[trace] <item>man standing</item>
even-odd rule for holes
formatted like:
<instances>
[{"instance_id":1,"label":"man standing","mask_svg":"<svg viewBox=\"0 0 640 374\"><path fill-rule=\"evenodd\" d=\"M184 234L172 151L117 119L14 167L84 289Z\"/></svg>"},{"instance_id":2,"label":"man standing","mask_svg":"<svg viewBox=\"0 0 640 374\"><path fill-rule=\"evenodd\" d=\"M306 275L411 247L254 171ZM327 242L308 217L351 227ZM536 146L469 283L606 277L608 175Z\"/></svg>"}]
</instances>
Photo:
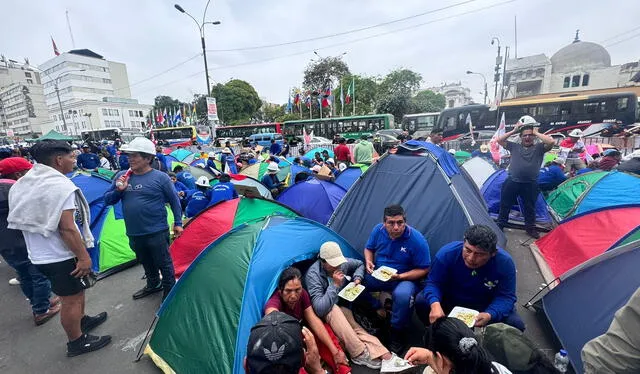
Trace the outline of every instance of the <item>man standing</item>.
<instances>
[{"instance_id":1,"label":"man standing","mask_svg":"<svg viewBox=\"0 0 640 374\"><path fill-rule=\"evenodd\" d=\"M527 234L535 239L539 238L539 234L535 226L535 203L538 193L537 180L545 153L551 149L555 142L551 137L538 132L538 124L532 116L522 116L512 131L506 133L497 139L497 143L509 151L511 155L510 165L508 169L508 176L502 186L498 225L502 230L507 224L510 210L517 200L518 195L522 198L524 211L525 227ZM507 141L508 137L520 131L521 143ZM534 143L536 137L540 139L542 143Z\"/></svg>"},{"instance_id":2,"label":"man standing","mask_svg":"<svg viewBox=\"0 0 640 374\"><path fill-rule=\"evenodd\" d=\"M206 166L209 170L211 173L216 174L219 172L215 163L215 159L216 155L215 152L209 152L207 156L208 156L208 159L206 161Z\"/></svg>"},{"instance_id":3,"label":"man standing","mask_svg":"<svg viewBox=\"0 0 640 374\"><path fill-rule=\"evenodd\" d=\"M170 204L174 220L173 232L177 238L182 232L182 210L178 196L168 175L150 167L155 155L155 149L153 144L149 139L138 137L122 148L128 154L131 167L131 174L121 172L117 174L111 187L105 194L105 203L109 205L122 201L126 230L130 246L135 253L138 260L143 266L146 277L147 285L132 295L134 299L142 298L156 292L163 291L163 300L167 296L175 283L174 268L169 252L169 229L167 221L166 203ZM163 274L160 282L159 273Z\"/></svg>"},{"instance_id":4,"label":"man standing","mask_svg":"<svg viewBox=\"0 0 640 374\"><path fill-rule=\"evenodd\" d=\"M288 157L290 150L290 146L288 140L285 138L283 141L282 151L279 154L279 156L284 157Z\"/></svg>"},{"instance_id":5,"label":"man standing","mask_svg":"<svg viewBox=\"0 0 640 374\"><path fill-rule=\"evenodd\" d=\"M82 153L77 156L77 166L83 169L88 170L94 170L98 168L100 164L99 157L95 153L91 153L89 144L82 144Z\"/></svg>"},{"instance_id":6,"label":"man standing","mask_svg":"<svg viewBox=\"0 0 640 374\"><path fill-rule=\"evenodd\" d=\"M427 141L428 141L437 146L441 146L441 144L443 140L443 131L440 129L433 129L431 132Z\"/></svg>"},{"instance_id":7,"label":"man standing","mask_svg":"<svg viewBox=\"0 0 640 374\"><path fill-rule=\"evenodd\" d=\"M89 287L92 262L86 247L93 247L93 237L89 228L90 214L88 203L80 190L65 174L72 172L75 165L75 157L69 144L62 141L44 140L37 143L31 149L31 154L38 163L14 184L9 193L9 203L8 228L22 230L30 261L51 281L51 288L62 300L60 319L68 339L67 348L67 356L71 357L99 349L110 343L111 336L94 336L86 333L106 321L107 313L103 312L93 317L84 315L85 300L84 289ZM81 236L75 217L80 221L82 229Z\"/></svg>"},{"instance_id":8,"label":"man standing","mask_svg":"<svg viewBox=\"0 0 640 374\"><path fill-rule=\"evenodd\" d=\"M167 163L166 156L164 155L162 146L157 145L159 146L156 146L156 157L158 161L158 166L159 166L158 170L165 172L167 171Z\"/></svg>"},{"instance_id":9,"label":"man standing","mask_svg":"<svg viewBox=\"0 0 640 374\"><path fill-rule=\"evenodd\" d=\"M343 163L348 166L351 162L351 156L350 149L346 146L346 142L345 138L340 137L338 141L339 145L335 147L334 152L335 160L339 163Z\"/></svg>"},{"instance_id":10,"label":"man standing","mask_svg":"<svg viewBox=\"0 0 640 374\"><path fill-rule=\"evenodd\" d=\"M367 140L367 135L362 135L360 140L354 149L354 159L355 163L370 165L373 161L373 157L374 149L372 143Z\"/></svg>"},{"instance_id":11,"label":"man standing","mask_svg":"<svg viewBox=\"0 0 640 374\"><path fill-rule=\"evenodd\" d=\"M357 259L345 258L337 242L324 242L320 248L319 258L308 270L305 277L307 288L311 298L313 308L318 316L329 324L346 349L355 364L366 366L372 369L379 370L381 366L381 358L387 359L391 358L389 351L383 346L377 338L369 334L356 322L350 309L338 305L339 298L338 293L352 280L357 286L363 282L365 269L363 262Z\"/></svg>"},{"instance_id":12,"label":"man standing","mask_svg":"<svg viewBox=\"0 0 640 374\"><path fill-rule=\"evenodd\" d=\"M48 279L30 262L25 242L21 231L8 229L7 216L9 212L9 193L11 186L32 168L32 163L21 157L10 157L0 161L0 174L4 179L0 179L0 238L0 254L9 265L16 271L23 294L29 300L33 314L34 321L37 326L42 325L60 311L60 298L56 297L50 300L51 294L51 285Z\"/></svg>"},{"instance_id":13,"label":"man standing","mask_svg":"<svg viewBox=\"0 0 640 374\"><path fill-rule=\"evenodd\" d=\"M277 143L275 139L271 139L271 144L269 150L270 154L276 156L277 156L282 152L282 148L279 143Z\"/></svg>"},{"instance_id":14,"label":"man standing","mask_svg":"<svg viewBox=\"0 0 640 374\"><path fill-rule=\"evenodd\" d=\"M420 288L420 283L427 276L431 262L429 247L423 235L418 231L406 224L406 215L401 205L392 205L384 208L383 222L374 227L367 242L364 252L365 256L367 273L365 281L368 291L384 291L392 293L391 340L389 347L391 351L400 354L406 343L405 334L411 318L414 296ZM386 266L398 271L387 281L382 281L372 276L374 269L382 266ZM382 306L376 301L373 306L381 312Z\"/></svg>"},{"instance_id":15,"label":"man standing","mask_svg":"<svg viewBox=\"0 0 640 374\"><path fill-rule=\"evenodd\" d=\"M475 322L475 327L483 327L488 324L502 322L524 331L525 324L515 310L516 294L516 274L515 265L509 253L497 247L497 236L489 227L482 225L473 225L466 230L463 241L452 242L442 247L436 255L430 271L426 287L416 298L416 311L425 324L432 323L439 318L446 316L454 307L459 306L481 311Z\"/></svg>"}]
</instances>

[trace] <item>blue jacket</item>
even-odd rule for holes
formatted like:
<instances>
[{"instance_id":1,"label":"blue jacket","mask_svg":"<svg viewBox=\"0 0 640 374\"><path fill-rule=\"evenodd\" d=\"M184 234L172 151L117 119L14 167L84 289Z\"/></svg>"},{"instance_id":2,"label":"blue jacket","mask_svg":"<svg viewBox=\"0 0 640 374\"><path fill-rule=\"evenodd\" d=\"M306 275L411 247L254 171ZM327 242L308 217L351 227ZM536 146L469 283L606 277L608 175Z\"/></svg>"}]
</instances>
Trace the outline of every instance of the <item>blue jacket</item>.
<instances>
[{"instance_id":1,"label":"blue jacket","mask_svg":"<svg viewBox=\"0 0 640 374\"><path fill-rule=\"evenodd\" d=\"M185 196L180 198L182 199L186 198L189 190L186 185L179 181L176 181L173 185L174 189L176 192L177 193L181 192L185 192Z\"/></svg>"},{"instance_id":2,"label":"blue jacket","mask_svg":"<svg viewBox=\"0 0 640 374\"><path fill-rule=\"evenodd\" d=\"M429 304L436 302L444 303L449 307L462 306L490 314L494 322L501 321L513 311L516 300L516 273L514 261L507 252L501 249L483 266L474 270L467 267L462 257L463 242L457 241L443 246L436 255L428 277L427 285L423 291Z\"/></svg>"},{"instance_id":3,"label":"blue jacket","mask_svg":"<svg viewBox=\"0 0 640 374\"><path fill-rule=\"evenodd\" d=\"M158 153L156 153L156 158L159 160L161 169L159 170L166 171L167 169L167 163L166 156L160 152Z\"/></svg>"},{"instance_id":4,"label":"blue jacket","mask_svg":"<svg viewBox=\"0 0 640 374\"><path fill-rule=\"evenodd\" d=\"M131 174L125 191L121 192L116 189L116 182L126 171L121 171L115 176L111 187L104 195L105 203L109 206L121 201L125 220L126 232L127 236L140 236L168 230L168 219L165 204L169 202L174 218L174 225L182 227L182 211L179 199L172 182L168 175L160 171L154 169L142 175Z\"/></svg>"},{"instance_id":5,"label":"blue jacket","mask_svg":"<svg viewBox=\"0 0 640 374\"><path fill-rule=\"evenodd\" d=\"M269 150L272 155L278 155L282 152L282 148L280 144L276 142L271 144Z\"/></svg>"},{"instance_id":6,"label":"blue jacket","mask_svg":"<svg viewBox=\"0 0 640 374\"><path fill-rule=\"evenodd\" d=\"M550 166L541 168L538 178L538 185L550 185L557 186L566 180L566 176L560 166L556 165L552 165Z\"/></svg>"},{"instance_id":7,"label":"blue jacket","mask_svg":"<svg viewBox=\"0 0 640 374\"><path fill-rule=\"evenodd\" d=\"M211 192L208 188L206 191L196 190L190 197L186 207L185 212L186 217L191 218L193 217L203 210L209 205L209 201L211 196Z\"/></svg>"},{"instance_id":8,"label":"blue jacket","mask_svg":"<svg viewBox=\"0 0 640 374\"><path fill-rule=\"evenodd\" d=\"M97 155L93 153L81 153L81 154L77 156L77 164L80 168L92 170L98 168L100 164L100 161Z\"/></svg>"},{"instance_id":9,"label":"blue jacket","mask_svg":"<svg viewBox=\"0 0 640 374\"><path fill-rule=\"evenodd\" d=\"M209 205L213 205L221 201L234 199L238 197L237 191L235 189L234 185L230 182L220 182L213 186L211 195Z\"/></svg>"},{"instance_id":10,"label":"blue jacket","mask_svg":"<svg viewBox=\"0 0 640 374\"><path fill-rule=\"evenodd\" d=\"M119 161L118 159L119 165L121 170L125 170L129 169L130 165L129 164L128 157L125 153L121 153L119 156Z\"/></svg>"},{"instance_id":11,"label":"blue jacket","mask_svg":"<svg viewBox=\"0 0 640 374\"><path fill-rule=\"evenodd\" d=\"M269 190L276 189L282 185L282 183L278 180L277 175L273 174L269 174L268 173L263 176L263 178L262 176L261 183L266 186Z\"/></svg>"},{"instance_id":12,"label":"blue jacket","mask_svg":"<svg viewBox=\"0 0 640 374\"><path fill-rule=\"evenodd\" d=\"M107 151L114 157L116 156L117 152L117 147L116 149L115 145L108 145L106 148Z\"/></svg>"},{"instance_id":13,"label":"blue jacket","mask_svg":"<svg viewBox=\"0 0 640 374\"><path fill-rule=\"evenodd\" d=\"M186 171L182 171L176 174L176 176L177 180L183 183L188 189L195 190L196 188L195 179L192 174Z\"/></svg>"}]
</instances>

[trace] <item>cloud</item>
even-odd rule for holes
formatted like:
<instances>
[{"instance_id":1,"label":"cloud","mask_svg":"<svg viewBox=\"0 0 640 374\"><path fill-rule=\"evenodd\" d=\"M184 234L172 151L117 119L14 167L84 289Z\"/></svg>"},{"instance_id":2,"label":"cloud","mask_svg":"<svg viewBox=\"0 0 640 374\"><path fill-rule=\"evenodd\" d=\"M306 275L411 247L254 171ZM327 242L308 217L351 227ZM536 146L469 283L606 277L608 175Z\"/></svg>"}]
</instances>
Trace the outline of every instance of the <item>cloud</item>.
<instances>
[{"instance_id":1,"label":"cloud","mask_svg":"<svg viewBox=\"0 0 640 374\"><path fill-rule=\"evenodd\" d=\"M498 36L503 46L510 45L514 54L514 15L518 16L518 56L543 53L549 56L572 41L576 29L581 29L581 40L612 43L640 33L624 33L637 25L635 15L640 14L640 1L612 0L605 3L586 0L518 0L469 14L462 14L504 2L506 0L478 0L420 17L347 35L272 48L226 52L212 51L286 42L320 36L377 24L464 2L460 0L429 2L421 0L392 1L328 0L317 2L294 0L230 0L210 2L207 20L221 20L222 25L205 27L211 82L225 82L232 78L243 79L254 85L261 96L278 103L286 102L289 88L302 84L304 67L314 58L313 49L325 56L347 53L344 58L353 73L382 77L392 69L403 67L419 72L423 77L425 87L458 80L470 87L477 102L482 100L482 80L476 76L466 76L466 70L481 72L492 82L496 50L490 43L492 36ZM29 57L32 63L42 63L53 56L49 35L53 36L61 50L73 49L64 18L68 9L77 48L89 48L111 60L127 63L132 96L150 104L156 95L163 94L186 100L205 89L205 78L198 29L190 18L173 8L174 0L114 0L107 2L63 0L55 2L40 2L37 8L30 3L14 2L3 7L5 18L0 26L3 37L3 54L14 59ZM640 59L637 38L610 47L613 63L619 64ZM184 9L201 19L206 0L179 0ZM148 79L182 62L180 66L156 77ZM618 39L606 40L620 33Z\"/></svg>"}]
</instances>

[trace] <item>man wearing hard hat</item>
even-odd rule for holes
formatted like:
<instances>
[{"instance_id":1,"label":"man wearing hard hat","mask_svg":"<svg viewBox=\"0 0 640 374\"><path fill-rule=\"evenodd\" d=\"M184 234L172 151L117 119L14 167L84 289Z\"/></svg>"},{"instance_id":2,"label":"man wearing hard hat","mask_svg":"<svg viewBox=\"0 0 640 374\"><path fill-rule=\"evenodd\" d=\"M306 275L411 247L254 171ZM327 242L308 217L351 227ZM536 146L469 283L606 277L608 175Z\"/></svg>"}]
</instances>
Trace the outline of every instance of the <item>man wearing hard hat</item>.
<instances>
[{"instance_id":1,"label":"man wearing hard hat","mask_svg":"<svg viewBox=\"0 0 640 374\"><path fill-rule=\"evenodd\" d=\"M169 228L167 222L166 202L170 204L174 219L173 231L177 238L182 232L182 210L178 196L168 175L151 167L156 151L152 142L148 138L138 137L128 144L122 146L121 150L129 156L130 169L117 174L111 187L105 194L105 204L113 205L121 200L129 244L135 253L138 260L144 267L147 285L132 295L135 300L163 290L163 299L167 296L175 282L173 263L169 254ZM162 282L159 278L162 273Z\"/></svg>"}]
</instances>

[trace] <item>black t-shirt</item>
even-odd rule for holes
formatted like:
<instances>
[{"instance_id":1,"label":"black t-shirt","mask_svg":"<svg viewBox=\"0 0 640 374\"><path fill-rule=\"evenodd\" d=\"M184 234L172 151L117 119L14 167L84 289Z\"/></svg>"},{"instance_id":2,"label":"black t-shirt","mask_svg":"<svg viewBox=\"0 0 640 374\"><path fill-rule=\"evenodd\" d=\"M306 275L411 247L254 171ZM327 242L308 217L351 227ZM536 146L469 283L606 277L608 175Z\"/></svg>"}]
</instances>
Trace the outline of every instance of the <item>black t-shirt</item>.
<instances>
[{"instance_id":1,"label":"black t-shirt","mask_svg":"<svg viewBox=\"0 0 640 374\"><path fill-rule=\"evenodd\" d=\"M508 170L509 178L515 182L525 183L537 181L538 175L544 158L544 154L547 150L544 143L537 143L529 147L524 147L519 143L508 141L505 148L510 151L511 156L510 165Z\"/></svg>"}]
</instances>

